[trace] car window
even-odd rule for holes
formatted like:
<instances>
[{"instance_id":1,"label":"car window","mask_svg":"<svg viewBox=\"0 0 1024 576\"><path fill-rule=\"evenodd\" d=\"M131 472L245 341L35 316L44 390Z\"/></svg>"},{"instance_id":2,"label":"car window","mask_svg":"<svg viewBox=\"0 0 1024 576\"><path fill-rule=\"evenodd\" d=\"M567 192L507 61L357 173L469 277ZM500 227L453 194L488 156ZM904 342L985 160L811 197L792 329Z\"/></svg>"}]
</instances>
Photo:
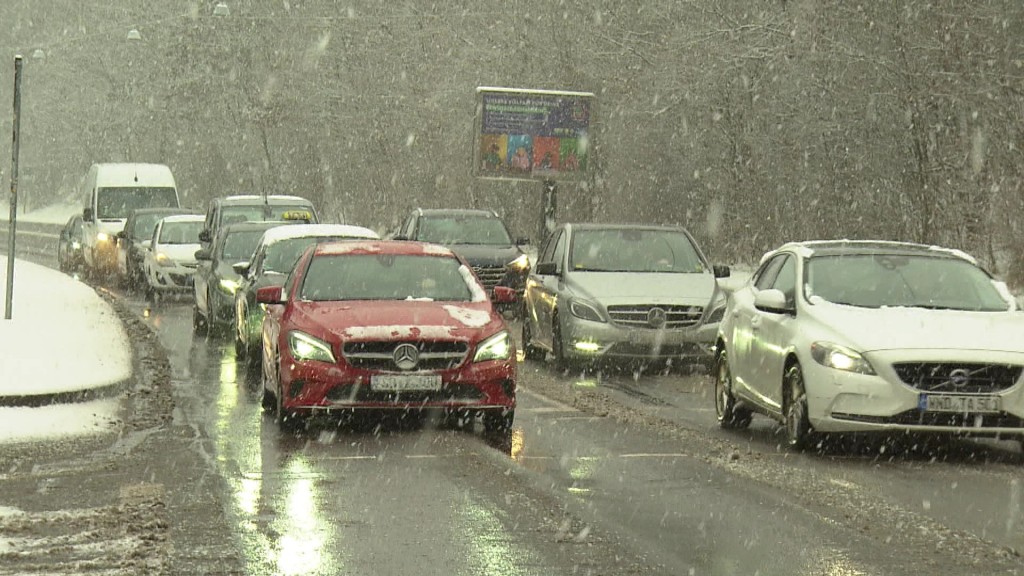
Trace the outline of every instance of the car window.
<instances>
[{"instance_id":1,"label":"car window","mask_svg":"<svg viewBox=\"0 0 1024 576\"><path fill-rule=\"evenodd\" d=\"M779 270L785 259L785 254L780 254L773 257L762 265L753 277L753 284L759 290L768 289L774 282Z\"/></svg>"},{"instance_id":2,"label":"car window","mask_svg":"<svg viewBox=\"0 0 1024 576\"><path fill-rule=\"evenodd\" d=\"M571 249L569 266L571 270L605 272L688 273L705 272L705 267L689 237L683 231L660 229L623 229L579 230L574 235Z\"/></svg>"},{"instance_id":3,"label":"car window","mask_svg":"<svg viewBox=\"0 0 1024 576\"><path fill-rule=\"evenodd\" d=\"M473 277L464 273L460 261L450 257L403 255L326 255L314 257L305 273L301 293L301 298L314 301L337 300L400 300L471 301L473 294L467 279Z\"/></svg>"},{"instance_id":4,"label":"car window","mask_svg":"<svg viewBox=\"0 0 1024 576\"><path fill-rule=\"evenodd\" d=\"M560 230L548 235L540 248L538 262L551 262L555 245L559 236L562 232Z\"/></svg>"},{"instance_id":5,"label":"car window","mask_svg":"<svg viewBox=\"0 0 1024 576\"><path fill-rule=\"evenodd\" d=\"M787 305L792 305L795 303L796 279L796 259L788 255L783 255L782 264L778 269L775 280L770 287L779 290L785 295Z\"/></svg>"},{"instance_id":6,"label":"car window","mask_svg":"<svg viewBox=\"0 0 1024 576\"><path fill-rule=\"evenodd\" d=\"M419 218L419 228L416 239L420 241L442 244L508 245L512 243L511 237L503 222L499 218L474 216L448 216L442 217L434 216L424 217Z\"/></svg>"},{"instance_id":7,"label":"car window","mask_svg":"<svg viewBox=\"0 0 1024 576\"><path fill-rule=\"evenodd\" d=\"M568 236L568 234L563 230L556 239L552 249L551 260L556 263L558 269L560 270L563 264L566 248L565 248Z\"/></svg>"},{"instance_id":8,"label":"car window","mask_svg":"<svg viewBox=\"0 0 1024 576\"><path fill-rule=\"evenodd\" d=\"M232 263L237 262L249 262L264 232L263 230L242 230L240 231L235 231L225 236L221 251L221 260Z\"/></svg>"},{"instance_id":9,"label":"car window","mask_svg":"<svg viewBox=\"0 0 1024 576\"><path fill-rule=\"evenodd\" d=\"M202 228L202 222L194 222L188 221L182 222L172 221L168 221L163 224L160 231L159 242L162 244L194 244L199 242L198 236Z\"/></svg>"}]
</instances>

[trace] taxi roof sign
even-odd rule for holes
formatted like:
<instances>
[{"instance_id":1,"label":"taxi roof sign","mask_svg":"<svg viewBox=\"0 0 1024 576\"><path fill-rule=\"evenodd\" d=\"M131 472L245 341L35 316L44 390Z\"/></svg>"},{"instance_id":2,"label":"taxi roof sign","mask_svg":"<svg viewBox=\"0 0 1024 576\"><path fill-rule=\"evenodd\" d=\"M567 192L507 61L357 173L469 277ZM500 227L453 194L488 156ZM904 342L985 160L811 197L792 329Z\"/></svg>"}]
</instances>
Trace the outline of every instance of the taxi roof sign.
<instances>
[{"instance_id":1,"label":"taxi roof sign","mask_svg":"<svg viewBox=\"0 0 1024 576\"><path fill-rule=\"evenodd\" d=\"M311 212L302 210L290 210L284 212L282 215L282 220L287 221L299 221L312 222L313 217Z\"/></svg>"}]
</instances>

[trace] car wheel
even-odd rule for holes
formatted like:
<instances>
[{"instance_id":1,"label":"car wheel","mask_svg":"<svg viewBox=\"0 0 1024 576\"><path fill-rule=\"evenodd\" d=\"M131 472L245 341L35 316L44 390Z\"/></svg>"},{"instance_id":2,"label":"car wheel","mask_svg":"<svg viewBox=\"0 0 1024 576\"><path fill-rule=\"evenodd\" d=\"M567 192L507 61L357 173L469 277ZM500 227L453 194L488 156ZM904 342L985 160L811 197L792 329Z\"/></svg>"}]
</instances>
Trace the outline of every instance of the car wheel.
<instances>
[{"instance_id":1,"label":"car wheel","mask_svg":"<svg viewBox=\"0 0 1024 576\"><path fill-rule=\"evenodd\" d=\"M266 371L266 366L261 364L261 370L262 392L261 405L264 411L268 413L276 413L277 407L277 402L276 395L270 391L269 382L269 378Z\"/></svg>"},{"instance_id":2,"label":"car wheel","mask_svg":"<svg viewBox=\"0 0 1024 576\"><path fill-rule=\"evenodd\" d=\"M752 420L752 413L748 410L737 407L737 402L732 393L732 382L731 371L728 360L727 354L724 349L718 356L715 384L715 402L716 414L719 425L725 429L743 429L748 427Z\"/></svg>"},{"instance_id":3,"label":"car wheel","mask_svg":"<svg viewBox=\"0 0 1024 576\"><path fill-rule=\"evenodd\" d=\"M484 433L489 435L496 436L504 435L510 432L513 426L515 411L512 409L498 408L500 409L489 409L484 411L482 419L483 423Z\"/></svg>"},{"instance_id":4,"label":"car wheel","mask_svg":"<svg viewBox=\"0 0 1024 576\"><path fill-rule=\"evenodd\" d=\"M572 362L566 355L564 345L564 340L561 332L560 323L558 316L554 315L552 321L552 347L554 359L557 366L563 369L572 369Z\"/></svg>"},{"instance_id":5,"label":"car wheel","mask_svg":"<svg viewBox=\"0 0 1024 576\"><path fill-rule=\"evenodd\" d=\"M807 404L805 384L802 374L802 370L799 364L795 364L787 370L785 379L783 412L788 446L794 449L802 450L808 447L811 443L812 430L809 422Z\"/></svg>"},{"instance_id":6,"label":"car wheel","mask_svg":"<svg viewBox=\"0 0 1024 576\"><path fill-rule=\"evenodd\" d=\"M197 305L193 305L193 321L192 319L193 333L196 335L205 335L207 328L207 322L200 312Z\"/></svg>"},{"instance_id":7,"label":"car wheel","mask_svg":"<svg viewBox=\"0 0 1024 576\"><path fill-rule=\"evenodd\" d=\"M522 318L522 344L524 352L524 356L526 360L537 361L543 361L546 355L545 351L531 344L532 340L532 329L525 313Z\"/></svg>"}]
</instances>

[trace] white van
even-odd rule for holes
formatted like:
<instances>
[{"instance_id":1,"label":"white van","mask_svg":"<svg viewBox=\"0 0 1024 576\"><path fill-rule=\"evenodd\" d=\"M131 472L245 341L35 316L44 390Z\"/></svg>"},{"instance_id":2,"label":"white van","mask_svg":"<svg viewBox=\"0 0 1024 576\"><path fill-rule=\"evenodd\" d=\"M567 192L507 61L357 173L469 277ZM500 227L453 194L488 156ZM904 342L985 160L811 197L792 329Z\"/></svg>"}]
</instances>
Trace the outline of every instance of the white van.
<instances>
[{"instance_id":1,"label":"white van","mask_svg":"<svg viewBox=\"0 0 1024 576\"><path fill-rule=\"evenodd\" d=\"M158 164L132 163L99 163L91 166L83 182L83 253L85 274L97 278L108 277L116 272L117 262L116 235L123 230L128 213L137 208L165 207L180 208L180 203L174 179L169 166Z\"/></svg>"}]
</instances>

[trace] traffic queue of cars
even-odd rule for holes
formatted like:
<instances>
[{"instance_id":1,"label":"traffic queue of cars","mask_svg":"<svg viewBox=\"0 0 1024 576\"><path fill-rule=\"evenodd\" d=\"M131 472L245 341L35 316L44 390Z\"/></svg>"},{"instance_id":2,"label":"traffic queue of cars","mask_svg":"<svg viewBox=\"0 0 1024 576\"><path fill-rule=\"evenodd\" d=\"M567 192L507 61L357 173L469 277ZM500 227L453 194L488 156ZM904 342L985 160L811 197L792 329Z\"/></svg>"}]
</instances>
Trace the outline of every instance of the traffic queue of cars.
<instances>
[{"instance_id":1,"label":"traffic queue of cars","mask_svg":"<svg viewBox=\"0 0 1024 576\"><path fill-rule=\"evenodd\" d=\"M111 265L129 287L141 287L154 302L159 294L192 291L194 332L231 332L239 360L260 369L264 405L283 427L298 427L314 414L386 409L415 415L433 407L464 420L480 416L488 432L508 431L514 418L516 348L501 310L521 313L521 344L527 361L545 361L549 353L561 369L583 369L605 362L651 365L702 364L712 369L716 417L723 428L745 429L756 412L782 423L789 446L802 449L829 433L918 433L1024 439L1024 317L1009 290L964 252L909 243L847 240L791 243L767 253L748 282L729 288L718 281L731 275L729 267L712 264L685 228L665 226L565 223L547 235L533 263L494 211L414 209L388 241L359 226L321 225L311 202L295 196L235 196L214 200L204 217L176 206L162 186L138 193L158 201L151 207L113 184L135 169L99 166L85 211L70 219L60 235L58 262L68 272ZM127 219L123 230L113 230L111 217ZM104 232L90 229L90 217L104 222ZM116 251L100 248L114 236Z\"/></svg>"}]
</instances>

